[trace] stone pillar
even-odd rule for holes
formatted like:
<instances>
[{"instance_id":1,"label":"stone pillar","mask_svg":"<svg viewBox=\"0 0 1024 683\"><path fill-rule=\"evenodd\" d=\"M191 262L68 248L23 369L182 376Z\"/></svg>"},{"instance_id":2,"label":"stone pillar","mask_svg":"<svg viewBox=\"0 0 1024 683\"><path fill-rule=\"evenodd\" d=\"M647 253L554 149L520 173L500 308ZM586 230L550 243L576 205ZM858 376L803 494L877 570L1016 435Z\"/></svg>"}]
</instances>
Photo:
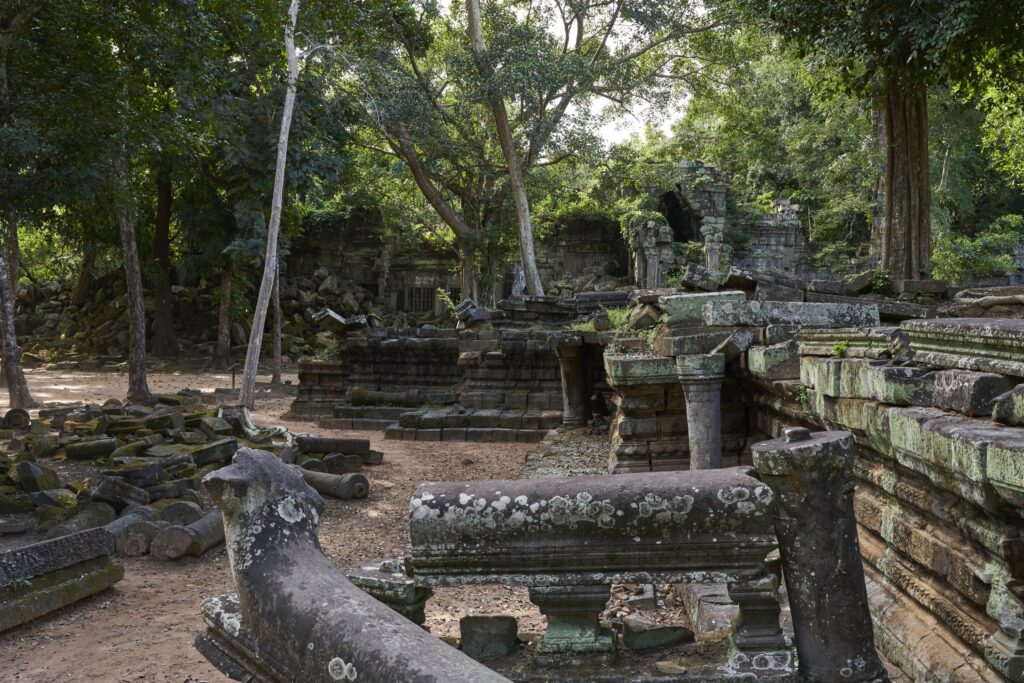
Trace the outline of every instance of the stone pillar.
<instances>
[{"instance_id":1,"label":"stone pillar","mask_svg":"<svg viewBox=\"0 0 1024 683\"><path fill-rule=\"evenodd\" d=\"M614 651L614 636L601 626L599 618L610 597L610 585L589 585L585 586L557 586L537 587L529 589L529 598L547 618L548 624L542 641L536 651L541 654L605 653Z\"/></svg>"},{"instance_id":2,"label":"stone pillar","mask_svg":"<svg viewBox=\"0 0 1024 683\"><path fill-rule=\"evenodd\" d=\"M676 357L677 376L682 384L685 397L689 447L690 469L707 469L720 468L722 464L721 407L721 385L724 378L725 356L718 354L695 354Z\"/></svg>"},{"instance_id":3,"label":"stone pillar","mask_svg":"<svg viewBox=\"0 0 1024 683\"><path fill-rule=\"evenodd\" d=\"M573 343L560 343L554 348L560 367L563 408L562 423L567 426L577 426L585 424L587 420L588 406L587 386L585 374L583 349L580 341L577 337Z\"/></svg>"},{"instance_id":4,"label":"stone pillar","mask_svg":"<svg viewBox=\"0 0 1024 683\"><path fill-rule=\"evenodd\" d=\"M433 589L418 586L406 570L404 560L379 560L346 574L347 578L356 586L416 624L422 626L425 622L425 605L433 593Z\"/></svg>"},{"instance_id":5,"label":"stone pillar","mask_svg":"<svg viewBox=\"0 0 1024 683\"><path fill-rule=\"evenodd\" d=\"M763 576L748 580L728 583L728 595L739 607L739 616L733 636L733 642L739 651L783 650L787 647L780 623L780 614L781 610L778 597L778 577L774 574L768 573Z\"/></svg>"},{"instance_id":6,"label":"stone pillar","mask_svg":"<svg viewBox=\"0 0 1024 683\"><path fill-rule=\"evenodd\" d=\"M852 439L849 432L811 432L801 427L789 427L782 438L756 444L753 448L755 467L760 477L775 493L772 510L781 553L795 633L801 678L811 680L857 682L888 681L887 673L876 652L853 506Z\"/></svg>"}]
</instances>

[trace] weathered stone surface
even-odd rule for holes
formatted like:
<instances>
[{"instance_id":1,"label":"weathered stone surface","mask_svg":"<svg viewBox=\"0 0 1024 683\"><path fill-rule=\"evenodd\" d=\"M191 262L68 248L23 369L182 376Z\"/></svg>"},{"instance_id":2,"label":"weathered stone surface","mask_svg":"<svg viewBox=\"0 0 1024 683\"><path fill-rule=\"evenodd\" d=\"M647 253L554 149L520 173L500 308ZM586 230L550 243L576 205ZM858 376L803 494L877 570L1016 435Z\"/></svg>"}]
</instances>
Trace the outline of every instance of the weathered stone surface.
<instances>
[{"instance_id":1,"label":"weathered stone surface","mask_svg":"<svg viewBox=\"0 0 1024 683\"><path fill-rule=\"evenodd\" d=\"M47 535L51 539L106 525L114 520L117 516L113 507L106 503L98 502L93 502L83 505L79 505L74 515L60 524L51 528Z\"/></svg>"},{"instance_id":2,"label":"weathered stone surface","mask_svg":"<svg viewBox=\"0 0 1024 683\"><path fill-rule=\"evenodd\" d=\"M992 414L994 398L1004 393L1012 386L1004 376L991 373L983 373L960 370L947 370L934 373L935 381L933 400L936 407L957 412L969 416L986 416Z\"/></svg>"},{"instance_id":3,"label":"weathered stone surface","mask_svg":"<svg viewBox=\"0 0 1024 683\"><path fill-rule=\"evenodd\" d=\"M128 529L134 522L149 521L156 519L159 511L150 506L135 505L126 508L118 518L102 527L106 531L114 538L114 548L118 554L125 554L125 544L129 535Z\"/></svg>"},{"instance_id":4,"label":"weathered stone surface","mask_svg":"<svg viewBox=\"0 0 1024 683\"><path fill-rule=\"evenodd\" d=\"M662 312L662 321L669 325L700 323L704 305L713 301L727 301L740 302L745 300L745 294L741 291L723 291L719 292L678 294L662 296L657 300Z\"/></svg>"},{"instance_id":5,"label":"weathered stone surface","mask_svg":"<svg viewBox=\"0 0 1024 683\"><path fill-rule=\"evenodd\" d=\"M324 456L322 462L326 467L326 471L332 474L339 475L348 473L359 472L362 467L362 459L359 455L353 454L334 453Z\"/></svg>"},{"instance_id":6,"label":"weathered stone surface","mask_svg":"<svg viewBox=\"0 0 1024 683\"><path fill-rule=\"evenodd\" d=\"M865 304L838 304L756 301L748 302L710 302L703 308L703 322L708 325L744 325L763 326L771 324L798 324L810 326L844 327L877 326L879 322L877 306Z\"/></svg>"},{"instance_id":7,"label":"weathered stone surface","mask_svg":"<svg viewBox=\"0 0 1024 683\"><path fill-rule=\"evenodd\" d=\"M203 482L224 513L232 570L239 596L206 599L202 610L209 629L197 639L197 648L223 670L241 675L247 672L266 678L331 683L343 680L383 683L414 681L421 683L497 683L506 679L446 645L351 584L321 552L316 534L323 501L303 480L299 473L268 453L241 448L231 465L207 476Z\"/></svg>"},{"instance_id":8,"label":"weathered stone surface","mask_svg":"<svg viewBox=\"0 0 1024 683\"><path fill-rule=\"evenodd\" d=\"M561 477L532 481L448 482L421 485L412 498L410 529L413 571L423 585L457 585L476 582L504 582L525 585L575 585L594 583L684 581L696 574L734 575L759 572L763 558L774 544L765 513L772 491L747 475L742 467L725 469L590 477Z\"/></svg>"},{"instance_id":9,"label":"weathered stone surface","mask_svg":"<svg viewBox=\"0 0 1024 683\"><path fill-rule=\"evenodd\" d=\"M769 346L752 346L747 352L748 367L751 373L759 377L771 380L794 379L800 377L800 359L797 344L791 341Z\"/></svg>"},{"instance_id":10,"label":"weathered stone surface","mask_svg":"<svg viewBox=\"0 0 1024 683\"><path fill-rule=\"evenodd\" d=\"M214 438L222 436L231 436L233 433L233 428L227 421L222 418L214 416L203 416L200 420L200 430L210 438Z\"/></svg>"},{"instance_id":11,"label":"weathered stone surface","mask_svg":"<svg viewBox=\"0 0 1024 683\"><path fill-rule=\"evenodd\" d=\"M368 453L370 448L370 443L368 439L334 437L321 437L304 435L297 437L296 442L301 452L310 453L337 453L362 455Z\"/></svg>"},{"instance_id":12,"label":"weathered stone surface","mask_svg":"<svg viewBox=\"0 0 1024 683\"><path fill-rule=\"evenodd\" d=\"M59 478L56 471L32 461L22 461L16 465L15 470L19 487L23 490L29 492L37 492L57 488L60 484Z\"/></svg>"},{"instance_id":13,"label":"weathered stone surface","mask_svg":"<svg viewBox=\"0 0 1024 683\"><path fill-rule=\"evenodd\" d=\"M1003 424L1024 426L1024 384L1020 384L1013 389L997 397L993 403L992 419Z\"/></svg>"},{"instance_id":14,"label":"weathered stone surface","mask_svg":"<svg viewBox=\"0 0 1024 683\"><path fill-rule=\"evenodd\" d=\"M799 288L764 282L758 282L754 295L754 300L761 301L780 301L803 302L805 297L804 290Z\"/></svg>"},{"instance_id":15,"label":"weathered stone surface","mask_svg":"<svg viewBox=\"0 0 1024 683\"><path fill-rule=\"evenodd\" d=\"M936 307L909 302L883 299L872 300L872 304L877 306L880 318L890 323L894 323L910 319L924 319L935 318L937 314ZM814 292L807 292L806 301L819 303L852 304L864 303L865 299L851 296L841 296L830 294Z\"/></svg>"},{"instance_id":16,"label":"weathered stone surface","mask_svg":"<svg viewBox=\"0 0 1024 683\"><path fill-rule=\"evenodd\" d=\"M422 626L425 622L425 605L433 593L432 589L417 586L414 579L406 570L404 560L379 560L350 572L346 575L352 583L414 623Z\"/></svg>"},{"instance_id":17,"label":"weathered stone surface","mask_svg":"<svg viewBox=\"0 0 1024 683\"><path fill-rule=\"evenodd\" d=\"M120 565L111 562L108 556L103 555L33 578L30 584L0 588L0 604L4 605L0 613L0 632L7 630L106 589L123 578L124 570Z\"/></svg>"},{"instance_id":18,"label":"weathered stone surface","mask_svg":"<svg viewBox=\"0 0 1024 683\"><path fill-rule=\"evenodd\" d=\"M477 661L506 656L514 651L518 643L518 625L516 619L510 616L465 616L460 619L460 650Z\"/></svg>"},{"instance_id":19,"label":"weathered stone surface","mask_svg":"<svg viewBox=\"0 0 1024 683\"><path fill-rule=\"evenodd\" d=\"M875 649L851 495L853 487L852 460L852 440L849 432L820 432L813 434L803 428L786 429L786 437L757 444L753 448L757 472L776 492L773 511L793 619L801 677L826 681L887 681L888 677Z\"/></svg>"},{"instance_id":20,"label":"weathered stone surface","mask_svg":"<svg viewBox=\"0 0 1024 683\"><path fill-rule=\"evenodd\" d=\"M224 463L228 462L238 448L238 444L234 438L224 438L209 443L192 450L191 455L195 463L196 467L202 467L209 464L216 463Z\"/></svg>"},{"instance_id":21,"label":"weathered stone surface","mask_svg":"<svg viewBox=\"0 0 1024 683\"><path fill-rule=\"evenodd\" d=\"M664 625L637 614L630 614L623 618L623 644L628 648L634 650L645 650L676 645L694 640L694 634L692 630L683 626Z\"/></svg>"},{"instance_id":22,"label":"weathered stone surface","mask_svg":"<svg viewBox=\"0 0 1024 683\"><path fill-rule=\"evenodd\" d=\"M909 346L905 334L897 327L870 327L865 328L813 329L800 329L796 335L801 355L808 355L834 357L879 359L886 358L898 358L909 354Z\"/></svg>"},{"instance_id":23,"label":"weathered stone surface","mask_svg":"<svg viewBox=\"0 0 1024 683\"><path fill-rule=\"evenodd\" d=\"M610 585L567 585L563 586L531 586L529 593L530 599L547 619L547 627L543 638L536 651L542 655L572 655L582 653L603 653L615 651L615 636L600 623L599 616L610 598Z\"/></svg>"},{"instance_id":24,"label":"weathered stone surface","mask_svg":"<svg viewBox=\"0 0 1024 683\"><path fill-rule=\"evenodd\" d=\"M92 529L25 546L0 554L0 589L95 558L112 554L114 550L114 540L111 534L103 529Z\"/></svg>"},{"instance_id":25,"label":"weathered stone surface","mask_svg":"<svg viewBox=\"0 0 1024 683\"><path fill-rule=\"evenodd\" d=\"M615 386L641 385L663 383L673 383L677 380L675 359L667 357L649 357L605 354L604 359L605 368L609 383Z\"/></svg>"},{"instance_id":26,"label":"weathered stone surface","mask_svg":"<svg viewBox=\"0 0 1024 683\"><path fill-rule=\"evenodd\" d=\"M179 525L186 526L198 521L202 518L204 514L202 508L196 503L189 501L175 501L161 510L159 514L159 519L174 525Z\"/></svg>"}]
</instances>

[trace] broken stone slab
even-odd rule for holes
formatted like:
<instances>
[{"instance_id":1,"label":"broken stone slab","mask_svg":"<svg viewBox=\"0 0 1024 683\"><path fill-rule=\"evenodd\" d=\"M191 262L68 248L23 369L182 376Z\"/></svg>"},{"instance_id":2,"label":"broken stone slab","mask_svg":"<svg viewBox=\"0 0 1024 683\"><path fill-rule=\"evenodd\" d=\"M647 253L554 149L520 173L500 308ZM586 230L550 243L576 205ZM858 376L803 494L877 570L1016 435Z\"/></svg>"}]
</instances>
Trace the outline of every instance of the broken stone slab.
<instances>
[{"instance_id":1,"label":"broken stone slab","mask_svg":"<svg viewBox=\"0 0 1024 683\"><path fill-rule=\"evenodd\" d=\"M296 438L296 442L301 452L308 453L338 453L363 455L368 453L370 449L369 439L332 437L324 437L303 435Z\"/></svg>"},{"instance_id":2,"label":"broken stone slab","mask_svg":"<svg viewBox=\"0 0 1024 683\"><path fill-rule=\"evenodd\" d=\"M897 327L874 327L870 328L811 329L800 329L795 335L800 347L800 355L872 359L909 357L910 349L905 334Z\"/></svg>"},{"instance_id":3,"label":"broken stone slab","mask_svg":"<svg viewBox=\"0 0 1024 683\"><path fill-rule=\"evenodd\" d=\"M666 334L656 337L653 344L653 351L656 356L673 356L710 353L719 345L728 339L739 330L744 328L729 327L723 328L694 327L690 328L665 329Z\"/></svg>"},{"instance_id":4,"label":"broken stone slab","mask_svg":"<svg viewBox=\"0 0 1024 683\"><path fill-rule=\"evenodd\" d=\"M420 683L508 683L506 679L439 640L354 586L323 554L317 539L318 520L325 506L321 497L303 481L299 473L268 452L241 448L231 465L206 476L203 483L224 514L232 571L238 594L204 600L202 611L208 630L197 638L197 648L224 672L286 681L388 683L411 680Z\"/></svg>"},{"instance_id":5,"label":"broken stone slab","mask_svg":"<svg viewBox=\"0 0 1024 683\"><path fill-rule=\"evenodd\" d=\"M513 652L518 644L518 625L515 617L502 615L494 616L474 615L460 618L460 650L477 661L507 656Z\"/></svg>"},{"instance_id":6,"label":"broken stone slab","mask_svg":"<svg viewBox=\"0 0 1024 683\"><path fill-rule=\"evenodd\" d=\"M90 497L93 501L109 503L118 511L122 510L130 505L147 505L150 501L150 496L146 490L133 486L120 479L108 476L100 475L92 479L90 490Z\"/></svg>"},{"instance_id":7,"label":"broken stone slab","mask_svg":"<svg viewBox=\"0 0 1024 683\"><path fill-rule=\"evenodd\" d=\"M703 311L703 320L705 324L715 326L743 325L762 326L773 324L798 324L810 326L841 327L879 326L878 307L873 304L834 304L764 301L735 301L723 302L714 301L705 304Z\"/></svg>"},{"instance_id":8,"label":"broken stone slab","mask_svg":"<svg viewBox=\"0 0 1024 683\"><path fill-rule=\"evenodd\" d=\"M114 520L117 516L113 507L106 503L98 502L93 502L80 505L74 515L63 522L51 528L47 534L48 538L52 539L94 528L104 526Z\"/></svg>"},{"instance_id":9,"label":"broken stone slab","mask_svg":"<svg viewBox=\"0 0 1024 683\"><path fill-rule=\"evenodd\" d=\"M433 590L417 586L414 579L406 570L404 560L378 560L346 574L351 582L376 599L382 602L414 623L422 626L425 622L425 606L427 601L433 594Z\"/></svg>"},{"instance_id":10,"label":"broken stone slab","mask_svg":"<svg viewBox=\"0 0 1024 683\"><path fill-rule=\"evenodd\" d=\"M641 615L631 614L623 617L623 645L632 650L640 651L672 646L693 641L695 632L685 626L660 624Z\"/></svg>"},{"instance_id":11,"label":"broken stone slab","mask_svg":"<svg viewBox=\"0 0 1024 683\"><path fill-rule=\"evenodd\" d=\"M114 550L114 540L110 533L103 529L96 528L25 546L0 554L0 588L6 588L16 583L21 582L98 557L112 554Z\"/></svg>"},{"instance_id":12,"label":"broken stone slab","mask_svg":"<svg viewBox=\"0 0 1024 683\"><path fill-rule=\"evenodd\" d=\"M304 480L318 492L341 500L358 499L367 497L369 490L369 481L363 474L354 473L339 475L300 469Z\"/></svg>"},{"instance_id":13,"label":"broken stone slab","mask_svg":"<svg viewBox=\"0 0 1024 683\"><path fill-rule=\"evenodd\" d=\"M944 295L949 287L949 282L942 280L906 280L897 280L895 283L895 289L898 294L919 294Z\"/></svg>"},{"instance_id":14,"label":"broken stone slab","mask_svg":"<svg viewBox=\"0 0 1024 683\"><path fill-rule=\"evenodd\" d=\"M944 319L905 321L901 326L908 338L915 355L913 359L917 362L952 369L959 369L1000 374L1018 378L1024 377L1024 320L999 318L942 318Z\"/></svg>"},{"instance_id":15,"label":"broken stone slab","mask_svg":"<svg viewBox=\"0 0 1024 683\"><path fill-rule=\"evenodd\" d=\"M658 324L660 316L660 312L657 307L651 304L639 304L630 311L627 323L628 330L641 330L651 328Z\"/></svg>"},{"instance_id":16,"label":"broken stone slab","mask_svg":"<svg viewBox=\"0 0 1024 683\"><path fill-rule=\"evenodd\" d=\"M745 300L745 294L741 291L724 291L720 292L677 294L661 296L658 300L658 304L662 312L662 321L669 325L700 323L702 319L702 313L704 305L712 301L732 301L739 302Z\"/></svg>"},{"instance_id":17,"label":"broken stone slab","mask_svg":"<svg viewBox=\"0 0 1024 683\"><path fill-rule=\"evenodd\" d=\"M687 286L711 292L719 290L729 277L729 273L723 272L717 272L709 269L702 265L691 262L687 264L681 275L681 284Z\"/></svg>"},{"instance_id":18,"label":"broken stone slab","mask_svg":"<svg viewBox=\"0 0 1024 683\"><path fill-rule=\"evenodd\" d=\"M200 418L199 429L210 438L215 438L223 436L231 436L233 433L233 428L227 421L220 417L212 416L204 416Z\"/></svg>"},{"instance_id":19,"label":"broken stone slab","mask_svg":"<svg viewBox=\"0 0 1024 683\"><path fill-rule=\"evenodd\" d=\"M89 440L85 440L65 446L65 453L69 459L92 459L97 458L111 454L118 446L117 438L109 437Z\"/></svg>"},{"instance_id":20,"label":"broken stone slab","mask_svg":"<svg viewBox=\"0 0 1024 683\"><path fill-rule=\"evenodd\" d=\"M325 308L313 314L313 323L340 336L344 337L352 333L366 331L369 327L368 319L363 315L358 315L348 319L338 314L329 308Z\"/></svg>"},{"instance_id":21,"label":"broken stone slab","mask_svg":"<svg viewBox=\"0 0 1024 683\"><path fill-rule=\"evenodd\" d=\"M987 416L992 413L994 399L1010 389L1012 385L1007 378L1002 375L961 370L945 370L934 373L934 387L933 400L935 407L956 412L973 417Z\"/></svg>"},{"instance_id":22,"label":"broken stone slab","mask_svg":"<svg viewBox=\"0 0 1024 683\"><path fill-rule=\"evenodd\" d=\"M674 359L670 357L649 357L607 354L603 357L608 381L613 387L638 385L675 383L677 379Z\"/></svg>"},{"instance_id":23,"label":"broken stone slab","mask_svg":"<svg viewBox=\"0 0 1024 683\"><path fill-rule=\"evenodd\" d=\"M724 340L709 353L712 355L722 355L728 362L738 357L749 349L753 344L757 342L759 335L757 330L753 328L741 328Z\"/></svg>"},{"instance_id":24,"label":"broken stone slab","mask_svg":"<svg viewBox=\"0 0 1024 683\"><path fill-rule=\"evenodd\" d=\"M148 496L151 502L172 498L180 498L184 496L196 486L195 481L191 478L182 478L174 480L162 482L144 489Z\"/></svg>"},{"instance_id":25,"label":"broken stone slab","mask_svg":"<svg viewBox=\"0 0 1024 683\"><path fill-rule=\"evenodd\" d=\"M911 319L924 319L935 318L937 314L936 306L930 306L908 302L834 295L814 292L807 292L805 301L818 303L853 304L862 304L867 301L877 306L880 318L891 323L895 323Z\"/></svg>"},{"instance_id":26,"label":"broken stone slab","mask_svg":"<svg viewBox=\"0 0 1024 683\"><path fill-rule=\"evenodd\" d=\"M157 559L166 560L175 560L186 555L198 557L208 550L224 541L224 527L221 511L211 510L199 520L186 526L176 525L170 526L155 536L150 547L150 554Z\"/></svg>"},{"instance_id":27,"label":"broken stone slab","mask_svg":"<svg viewBox=\"0 0 1024 683\"><path fill-rule=\"evenodd\" d=\"M109 555L103 555L32 578L25 583L0 588L0 602L4 607L0 612L0 632L4 631L61 608L108 588L123 578L125 572L121 566L111 561Z\"/></svg>"}]
</instances>

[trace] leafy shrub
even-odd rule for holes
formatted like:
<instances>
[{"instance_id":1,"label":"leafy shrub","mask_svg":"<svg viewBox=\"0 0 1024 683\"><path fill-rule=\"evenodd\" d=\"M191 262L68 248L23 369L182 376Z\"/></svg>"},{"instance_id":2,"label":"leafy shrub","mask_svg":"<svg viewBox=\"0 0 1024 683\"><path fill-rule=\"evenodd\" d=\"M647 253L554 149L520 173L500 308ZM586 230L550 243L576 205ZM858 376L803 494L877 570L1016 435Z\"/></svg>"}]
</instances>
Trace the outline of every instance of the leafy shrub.
<instances>
[{"instance_id":1,"label":"leafy shrub","mask_svg":"<svg viewBox=\"0 0 1024 683\"><path fill-rule=\"evenodd\" d=\"M1024 216L1010 214L998 218L983 231L974 237L952 234L946 231L937 234L932 260L932 274L935 278L954 282L974 280L1013 273L1016 267L1014 255L1024 238Z\"/></svg>"}]
</instances>

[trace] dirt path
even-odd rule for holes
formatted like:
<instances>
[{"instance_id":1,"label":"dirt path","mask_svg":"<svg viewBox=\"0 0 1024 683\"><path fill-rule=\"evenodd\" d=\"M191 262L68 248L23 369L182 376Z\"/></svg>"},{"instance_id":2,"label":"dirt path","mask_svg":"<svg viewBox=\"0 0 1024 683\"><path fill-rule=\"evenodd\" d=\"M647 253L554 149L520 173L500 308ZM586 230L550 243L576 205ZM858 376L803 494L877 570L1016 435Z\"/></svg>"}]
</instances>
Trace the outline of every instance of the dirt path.
<instances>
[{"instance_id":1,"label":"dirt path","mask_svg":"<svg viewBox=\"0 0 1024 683\"><path fill-rule=\"evenodd\" d=\"M127 575L115 588L0 635L0 681L61 681L118 682L139 681L218 682L227 680L193 648L193 638L204 628L197 608L202 598L233 590L226 553L222 545L198 558L163 564L147 558L122 560ZM353 502L329 500L321 524L321 541L327 555L343 570L383 557L401 557L408 551L407 504L413 490L424 480L516 478L531 445L521 444L422 443L384 440L381 432L346 432L352 436L370 438L373 447L385 453L384 465L366 469L372 489L368 500ZM467 614L509 614L521 618L520 631L536 633L542 630L542 620L522 589L485 587L438 592L428 605L428 626L439 636L457 635L459 618ZM115 373L29 371L28 381L37 400L51 402L96 401L125 396L127 377ZM220 386L230 386L230 375L203 373L151 374L150 387L155 392L172 392L185 387L208 390ZM276 424L291 399L269 399L262 401L254 418L261 424ZM340 434L317 429L313 423L287 423L293 431ZM6 407L5 391L0 408Z\"/></svg>"}]
</instances>

